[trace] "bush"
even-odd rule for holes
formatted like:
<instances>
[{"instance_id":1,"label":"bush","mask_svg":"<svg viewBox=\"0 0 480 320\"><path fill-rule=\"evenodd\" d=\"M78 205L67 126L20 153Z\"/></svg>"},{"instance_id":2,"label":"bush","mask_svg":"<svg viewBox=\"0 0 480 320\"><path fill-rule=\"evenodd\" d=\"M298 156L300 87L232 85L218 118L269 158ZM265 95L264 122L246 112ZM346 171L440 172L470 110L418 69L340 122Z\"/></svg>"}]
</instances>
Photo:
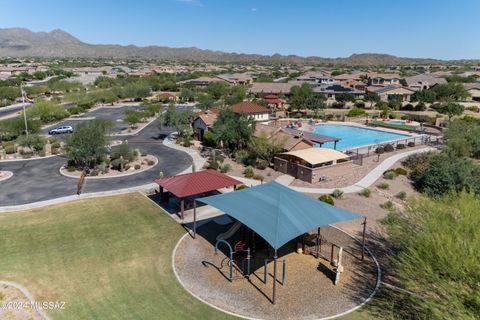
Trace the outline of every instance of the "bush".
<instances>
[{"instance_id":1,"label":"bush","mask_svg":"<svg viewBox=\"0 0 480 320\"><path fill-rule=\"evenodd\" d=\"M386 144L384 147L384 151L387 152L393 152L394 150L394 149L393 145L390 144Z\"/></svg>"},{"instance_id":2,"label":"bush","mask_svg":"<svg viewBox=\"0 0 480 320\"><path fill-rule=\"evenodd\" d=\"M253 179L261 181L264 181L264 176L260 174L254 174L253 177Z\"/></svg>"},{"instance_id":3,"label":"bush","mask_svg":"<svg viewBox=\"0 0 480 320\"><path fill-rule=\"evenodd\" d=\"M247 164L248 158L249 158L249 154L247 150L239 150L235 152L234 157L235 157L235 161L240 164Z\"/></svg>"},{"instance_id":4,"label":"bush","mask_svg":"<svg viewBox=\"0 0 480 320\"><path fill-rule=\"evenodd\" d=\"M220 164L218 162L214 161L209 161L209 163L207 167L207 169L218 170L220 168Z\"/></svg>"},{"instance_id":5,"label":"bush","mask_svg":"<svg viewBox=\"0 0 480 320\"><path fill-rule=\"evenodd\" d=\"M153 160L148 160L147 163L149 166L153 166L155 163L155 161Z\"/></svg>"},{"instance_id":6,"label":"bush","mask_svg":"<svg viewBox=\"0 0 480 320\"><path fill-rule=\"evenodd\" d=\"M139 164L135 164L134 168L135 170L139 170L141 167L141 165Z\"/></svg>"},{"instance_id":7,"label":"bush","mask_svg":"<svg viewBox=\"0 0 480 320\"><path fill-rule=\"evenodd\" d=\"M128 162L128 160L117 158L119 159L114 159L111 163L111 165L112 169L116 170L121 171L125 170L125 167Z\"/></svg>"},{"instance_id":8,"label":"bush","mask_svg":"<svg viewBox=\"0 0 480 320\"><path fill-rule=\"evenodd\" d=\"M392 180L396 178L397 176L397 174L393 171L388 171L383 174L383 177L388 180Z\"/></svg>"},{"instance_id":9,"label":"bush","mask_svg":"<svg viewBox=\"0 0 480 320\"><path fill-rule=\"evenodd\" d=\"M384 147L380 146L376 148L375 153L378 154L383 154L385 151Z\"/></svg>"},{"instance_id":10,"label":"bush","mask_svg":"<svg viewBox=\"0 0 480 320\"><path fill-rule=\"evenodd\" d=\"M334 201L332 197L329 195L322 195L317 199L328 204L333 205L334 205Z\"/></svg>"},{"instance_id":11,"label":"bush","mask_svg":"<svg viewBox=\"0 0 480 320\"><path fill-rule=\"evenodd\" d=\"M269 162L265 160L261 159L258 159L256 162L256 168L261 169L259 170L263 170L265 169L269 166Z\"/></svg>"},{"instance_id":12,"label":"bush","mask_svg":"<svg viewBox=\"0 0 480 320\"><path fill-rule=\"evenodd\" d=\"M369 198L371 195L371 190L367 188L364 189L358 194L367 198Z\"/></svg>"},{"instance_id":13,"label":"bush","mask_svg":"<svg viewBox=\"0 0 480 320\"><path fill-rule=\"evenodd\" d=\"M76 170L75 166L68 166L67 169L68 172L74 172Z\"/></svg>"},{"instance_id":14,"label":"bush","mask_svg":"<svg viewBox=\"0 0 480 320\"><path fill-rule=\"evenodd\" d=\"M406 192L404 191L402 191L398 193L394 196L397 198L401 200L405 200L407 196Z\"/></svg>"},{"instance_id":15,"label":"bush","mask_svg":"<svg viewBox=\"0 0 480 320\"><path fill-rule=\"evenodd\" d=\"M399 150L405 149L406 145L405 147L405 144L399 143L396 145L396 149Z\"/></svg>"},{"instance_id":16,"label":"bush","mask_svg":"<svg viewBox=\"0 0 480 320\"><path fill-rule=\"evenodd\" d=\"M384 190L388 190L389 188L389 184L387 183L381 183L377 185L378 188Z\"/></svg>"},{"instance_id":17,"label":"bush","mask_svg":"<svg viewBox=\"0 0 480 320\"><path fill-rule=\"evenodd\" d=\"M89 175L92 176L98 176L99 175L99 171L96 170L92 170Z\"/></svg>"},{"instance_id":18,"label":"bush","mask_svg":"<svg viewBox=\"0 0 480 320\"><path fill-rule=\"evenodd\" d=\"M254 176L254 171L252 167L251 166L247 166L244 171L244 176L247 178L253 178Z\"/></svg>"},{"instance_id":19,"label":"bush","mask_svg":"<svg viewBox=\"0 0 480 320\"><path fill-rule=\"evenodd\" d=\"M401 110L409 111L413 111L414 110L414 106L410 103L406 104L405 106L401 107Z\"/></svg>"},{"instance_id":20,"label":"bush","mask_svg":"<svg viewBox=\"0 0 480 320\"><path fill-rule=\"evenodd\" d=\"M143 157L147 156L147 152L145 151L141 151L141 153L140 153L142 157Z\"/></svg>"},{"instance_id":21,"label":"bush","mask_svg":"<svg viewBox=\"0 0 480 320\"><path fill-rule=\"evenodd\" d=\"M335 189L332 193L332 196L337 199L341 199L344 193L343 191L339 189Z\"/></svg>"},{"instance_id":22,"label":"bush","mask_svg":"<svg viewBox=\"0 0 480 320\"><path fill-rule=\"evenodd\" d=\"M241 184L243 185L238 186L236 189L237 190L241 190L250 188L248 186Z\"/></svg>"},{"instance_id":23,"label":"bush","mask_svg":"<svg viewBox=\"0 0 480 320\"><path fill-rule=\"evenodd\" d=\"M231 171L232 168L230 164L226 163L221 167L221 172L223 173L227 173L227 172Z\"/></svg>"},{"instance_id":24,"label":"bush","mask_svg":"<svg viewBox=\"0 0 480 320\"><path fill-rule=\"evenodd\" d=\"M425 103L421 102L420 102L414 107L414 111L424 111L426 110L426 106Z\"/></svg>"},{"instance_id":25,"label":"bush","mask_svg":"<svg viewBox=\"0 0 480 320\"><path fill-rule=\"evenodd\" d=\"M59 142L55 142L51 144L51 147L54 148L59 149L61 147L61 143Z\"/></svg>"},{"instance_id":26,"label":"bush","mask_svg":"<svg viewBox=\"0 0 480 320\"><path fill-rule=\"evenodd\" d=\"M4 147L6 154L11 154L15 153L15 150L14 145L8 145Z\"/></svg>"},{"instance_id":27,"label":"bush","mask_svg":"<svg viewBox=\"0 0 480 320\"><path fill-rule=\"evenodd\" d=\"M72 107L71 107L66 110L68 111L70 115L73 115L81 113L83 110L83 109L76 106Z\"/></svg>"},{"instance_id":28,"label":"bush","mask_svg":"<svg viewBox=\"0 0 480 320\"><path fill-rule=\"evenodd\" d=\"M356 108L360 108L365 109L365 103L361 101L357 101L356 103L355 101L355 106Z\"/></svg>"},{"instance_id":29,"label":"bush","mask_svg":"<svg viewBox=\"0 0 480 320\"><path fill-rule=\"evenodd\" d=\"M407 170L403 168L399 167L398 167L394 169L394 172L398 175L407 175Z\"/></svg>"},{"instance_id":30,"label":"bush","mask_svg":"<svg viewBox=\"0 0 480 320\"><path fill-rule=\"evenodd\" d=\"M337 109L343 109L345 106L345 102L333 102L331 106L332 108Z\"/></svg>"},{"instance_id":31,"label":"bush","mask_svg":"<svg viewBox=\"0 0 480 320\"><path fill-rule=\"evenodd\" d=\"M391 210L394 208L394 205L392 201L386 201L385 203L380 206L384 209Z\"/></svg>"},{"instance_id":32,"label":"bush","mask_svg":"<svg viewBox=\"0 0 480 320\"><path fill-rule=\"evenodd\" d=\"M415 146L415 142L411 141L412 142L408 142L407 145L409 147L414 147Z\"/></svg>"},{"instance_id":33,"label":"bush","mask_svg":"<svg viewBox=\"0 0 480 320\"><path fill-rule=\"evenodd\" d=\"M349 110L349 112L347 114L348 117L356 117L361 116L367 113L366 112L364 109L355 107L353 109Z\"/></svg>"},{"instance_id":34,"label":"bush","mask_svg":"<svg viewBox=\"0 0 480 320\"><path fill-rule=\"evenodd\" d=\"M134 153L130 148L128 144L129 143L122 143L121 145L117 147L112 151L111 156L112 160L120 159L121 156L122 158L128 162L134 160Z\"/></svg>"},{"instance_id":35,"label":"bush","mask_svg":"<svg viewBox=\"0 0 480 320\"><path fill-rule=\"evenodd\" d=\"M206 146L211 147L215 147L216 145L214 138L214 136L212 132L210 131L208 131L204 133L203 138L203 145Z\"/></svg>"}]
</instances>

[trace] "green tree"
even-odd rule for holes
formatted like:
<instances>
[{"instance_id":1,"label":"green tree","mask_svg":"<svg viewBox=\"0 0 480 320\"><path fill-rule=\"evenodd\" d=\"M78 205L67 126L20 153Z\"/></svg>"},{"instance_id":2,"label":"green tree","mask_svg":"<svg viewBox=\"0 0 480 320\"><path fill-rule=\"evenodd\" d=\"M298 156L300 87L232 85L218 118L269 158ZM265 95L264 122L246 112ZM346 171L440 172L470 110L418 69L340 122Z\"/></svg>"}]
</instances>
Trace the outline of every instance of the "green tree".
<instances>
[{"instance_id":1,"label":"green tree","mask_svg":"<svg viewBox=\"0 0 480 320\"><path fill-rule=\"evenodd\" d=\"M33 150L38 151L42 150L46 143L44 138L39 136L38 134L32 134L28 136L24 135L19 136L16 141L19 145L23 147L27 147Z\"/></svg>"},{"instance_id":2,"label":"green tree","mask_svg":"<svg viewBox=\"0 0 480 320\"><path fill-rule=\"evenodd\" d=\"M47 123L49 122L61 120L69 116L69 114L65 107L52 101L44 100L36 100L33 106L32 106L26 110L28 117L35 119L39 119L43 123Z\"/></svg>"},{"instance_id":3,"label":"green tree","mask_svg":"<svg viewBox=\"0 0 480 320\"><path fill-rule=\"evenodd\" d=\"M130 126L134 127L137 123L141 122L145 115L144 112L130 109L124 112L124 119L122 119L130 125Z\"/></svg>"},{"instance_id":4,"label":"green tree","mask_svg":"<svg viewBox=\"0 0 480 320\"><path fill-rule=\"evenodd\" d=\"M255 130L255 120L245 113L237 114L230 110L228 109L220 111L217 119L213 125L212 129L215 141L219 144L221 143L225 144L233 151L243 148L251 138Z\"/></svg>"},{"instance_id":5,"label":"green tree","mask_svg":"<svg viewBox=\"0 0 480 320\"><path fill-rule=\"evenodd\" d=\"M192 90L188 88L183 88L180 93L180 98L185 102L191 102L195 101L195 97L196 95L195 91Z\"/></svg>"},{"instance_id":6,"label":"green tree","mask_svg":"<svg viewBox=\"0 0 480 320\"><path fill-rule=\"evenodd\" d=\"M450 122L453 116L459 116L463 114L464 110L464 106L458 103L453 102L449 102L441 105L440 109L438 111L443 114L446 114L448 117L449 122Z\"/></svg>"},{"instance_id":7,"label":"green tree","mask_svg":"<svg viewBox=\"0 0 480 320\"><path fill-rule=\"evenodd\" d=\"M445 145L448 152L457 157L469 157L477 159L480 159L480 119L466 116L460 119L456 119L450 122L444 133Z\"/></svg>"},{"instance_id":8,"label":"green tree","mask_svg":"<svg viewBox=\"0 0 480 320\"><path fill-rule=\"evenodd\" d=\"M370 108L372 108L374 103L378 103L380 101L380 97L375 93L366 93L365 97L365 101L370 103Z\"/></svg>"},{"instance_id":9,"label":"green tree","mask_svg":"<svg viewBox=\"0 0 480 320\"><path fill-rule=\"evenodd\" d=\"M401 108L403 101L403 96L394 94L395 95L389 95L388 98L388 103L389 107L395 110L399 110Z\"/></svg>"},{"instance_id":10,"label":"green tree","mask_svg":"<svg viewBox=\"0 0 480 320\"><path fill-rule=\"evenodd\" d=\"M355 96L352 94L347 92L343 92L335 95L335 100L338 102L355 102Z\"/></svg>"},{"instance_id":11,"label":"green tree","mask_svg":"<svg viewBox=\"0 0 480 320\"><path fill-rule=\"evenodd\" d=\"M271 163L274 156L279 153L283 150L284 145L275 135L269 138L264 132L259 137L252 136L248 143L247 147L251 156L255 158L261 159Z\"/></svg>"},{"instance_id":12,"label":"green tree","mask_svg":"<svg viewBox=\"0 0 480 320\"><path fill-rule=\"evenodd\" d=\"M430 90L424 90L416 91L411 97L411 101L414 102L419 101L417 102L430 103L434 103L436 99L436 95L434 91L435 90L428 89Z\"/></svg>"},{"instance_id":13,"label":"green tree","mask_svg":"<svg viewBox=\"0 0 480 320\"><path fill-rule=\"evenodd\" d=\"M230 86L225 82L221 81L216 81L209 84L206 88L206 92L212 97L216 100L217 100L223 97L227 96L230 90Z\"/></svg>"},{"instance_id":14,"label":"green tree","mask_svg":"<svg viewBox=\"0 0 480 320\"><path fill-rule=\"evenodd\" d=\"M174 105L170 105L167 110L159 115L160 125L161 127L165 126L174 128L180 137L184 137L192 135L192 129L191 124L195 116L195 114L191 111L180 111L176 110Z\"/></svg>"},{"instance_id":15,"label":"green tree","mask_svg":"<svg viewBox=\"0 0 480 320\"><path fill-rule=\"evenodd\" d=\"M447 102L463 100L469 96L469 94L461 83L449 83L447 84L437 85L430 89L435 93L436 101Z\"/></svg>"},{"instance_id":16,"label":"green tree","mask_svg":"<svg viewBox=\"0 0 480 320\"><path fill-rule=\"evenodd\" d=\"M66 139L66 152L69 159L73 161L78 165L83 167L87 166L92 167L106 155L108 145L110 140L108 134L112 126L111 121L100 119L96 119L87 122L81 123L76 126L74 132Z\"/></svg>"},{"instance_id":17,"label":"green tree","mask_svg":"<svg viewBox=\"0 0 480 320\"><path fill-rule=\"evenodd\" d=\"M311 104L313 95L314 95L311 85L306 83L302 83L299 87L298 85L292 87L290 93L291 91L290 105L292 110L300 111L306 109L308 109Z\"/></svg>"}]
</instances>

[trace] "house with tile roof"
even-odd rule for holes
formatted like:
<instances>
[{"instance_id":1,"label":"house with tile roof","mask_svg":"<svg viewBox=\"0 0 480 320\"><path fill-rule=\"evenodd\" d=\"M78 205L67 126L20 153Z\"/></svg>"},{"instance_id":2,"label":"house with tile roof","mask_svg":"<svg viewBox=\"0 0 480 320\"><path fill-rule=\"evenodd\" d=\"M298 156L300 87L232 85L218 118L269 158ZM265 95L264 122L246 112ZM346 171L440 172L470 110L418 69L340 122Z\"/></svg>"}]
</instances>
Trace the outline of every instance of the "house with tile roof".
<instances>
[{"instance_id":1,"label":"house with tile roof","mask_svg":"<svg viewBox=\"0 0 480 320\"><path fill-rule=\"evenodd\" d=\"M248 101L243 101L236 104L226 107L236 113L245 113L252 117L255 121L260 122L264 122L269 120L270 111L266 108L254 102Z\"/></svg>"},{"instance_id":2,"label":"house with tile roof","mask_svg":"<svg viewBox=\"0 0 480 320\"><path fill-rule=\"evenodd\" d=\"M420 74L415 76L407 77L402 79L401 84L415 91L426 90L436 85L441 84L445 84L448 82L443 78L437 77L427 74Z\"/></svg>"}]
</instances>

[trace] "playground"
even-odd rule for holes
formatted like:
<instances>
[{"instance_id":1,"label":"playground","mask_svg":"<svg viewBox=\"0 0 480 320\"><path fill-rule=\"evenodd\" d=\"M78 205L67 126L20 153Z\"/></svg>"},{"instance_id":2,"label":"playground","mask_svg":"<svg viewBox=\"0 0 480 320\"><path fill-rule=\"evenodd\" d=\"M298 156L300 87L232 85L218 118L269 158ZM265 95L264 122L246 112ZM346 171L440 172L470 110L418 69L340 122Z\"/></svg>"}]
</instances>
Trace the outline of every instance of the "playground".
<instances>
[{"instance_id":1,"label":"playground","mask_svg":"<svg viewBox=\"0 0 480 320\"><path fill-rule=\"evenodd\" d=\"M365 224L365 218L357 214L325 204L273 182L249 189L197 199L196 202L207 204L227 213L214 218L195 221L186 226L193 230L179 241L173 255L174 269L178 279L186 289L199 299L227 312L245 317L266 319L293 318L315 319L339 315L349 311L365 302L375 291L379 275L376 263L362 242L329 224L352 219Z\"/></svg>"},{"instance_id":2,"label":"playground","mask_svg":"<svg viewBox=\"0 0 480 320\"><path fill-rule=\"evenodd\" d=\"M199 298L223 310L247 317L267 319L316 319L340 314L357 306L366 300L374 291L377 279L377 269L372 257L367 254L361 262L361 244L343 232L333 227L321 227L322 241L319 260L317 259L315 241L307 241L305 254L296 253L298 241L289 242L278 251L276 305L272 304L273 277L274 267L272 259L273 251L259 239L256 243L257 247L254 252L250 249L250 270L248 270L247 251L241 251L239 246L234 246L249 233L244 227L238 228L232 237L225 239L237 252L233 254L233 264L230 263L229 248L223 242L218 245L218 253L214 249L219 233L228 233L236 223L223 224L229 219L224 216L210 220L198 227L196 240L187 235L180 241L174 254L174 267L180 281L185 288ZM335 286L336 268L331 264L332 242L334 246L333 260L338 259L338 246L343 248L342 262L343 271L337 284ZM315 239L317 232L313 232L309 239ZM230 281L230 266L232 266L232 280ZM267 269L265 274L265 259L267 259Z\"/></svg>"}]
</instances>

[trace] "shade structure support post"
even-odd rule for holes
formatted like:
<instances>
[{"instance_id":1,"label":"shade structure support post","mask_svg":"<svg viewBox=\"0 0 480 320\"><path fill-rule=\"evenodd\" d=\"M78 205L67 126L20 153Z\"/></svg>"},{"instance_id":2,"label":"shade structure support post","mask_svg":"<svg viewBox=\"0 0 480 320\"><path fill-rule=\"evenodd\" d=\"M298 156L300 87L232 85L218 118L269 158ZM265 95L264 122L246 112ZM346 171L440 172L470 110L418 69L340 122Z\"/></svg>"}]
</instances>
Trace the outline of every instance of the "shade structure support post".
<instances>
[{"instance_id":1,"label":"shade structure support post","mask_svg":"<svg viewBox=\"0 0 480 320\"><path fill-rule=\"evenodd\" d=\"M283 262L282 273L282 287L286 286L285 285L286 275L286 261L284 258Z\"/></svg>"},{"instance_id":2,"label":"shade structure support post","mask_svg":"<svg viewBox=\"0 0 480 320\"><path fill-rule=\"evenodd\" d=\"M265 259L264 262L264 284L266 287L267 282L268 266L267 268L268 263L268 259Z\"/></svg>"},{"instance_id":3,"label":"shade structure support post","mask_svg":"<svg viewBox=\"0 0 480 320\"><path fill-rule=\"evenodd\" d=\"M274 275L273 284L273 293L272 300L273 304L276 304L276 291L277 273L277 249L275 249L274 254L273 261L274 259L274 270L273 277Z\"/></svg>"},{"instance_id":4,"label":"shade structure support post","mask_svg":"<svg viewBox=\"0 0 480 320\"><path fill-rule=\"evenodd\" d=\"M193 237L195 240L196 236L196 210L197 204L195 199L194 203L193 216L194 214L193 229Z\"/></svg>"},{"instance_id":5,"label":"shade structure support post","mask_svg":"<svg viewBox=\"0 0 480 320\"><path fill-rule=\"evenodd\" d=\"M334 246L335 246L332 242L331 249L331 257L330 262L333 263L334 251Z\"/></svg>"},{"instance_id":6,"label":"shade structure support post","mask_svg":"<svg viewBox=\"0 0 480 320\"><path fill-rule=\"evenodd\" d=\"M180 207L181 205L181 220L184 220L184 209L185 201L183 197L181 200Z\"/></svg>"},{"instance_id":7,"label":"shade structure support post","mask_svg":"<svg viewBox=\"0 0 480 320\"><path fill-rule=\"evenodd\" d=\"M319 259L320 257L320 228L321 227L317 228L316 246L316 258Z\"/></svg>"},{"instance_id":8,"label":"shade structure support post","mask_svg":"<svg viewBox=\"0 0 480 320\"><path fill-rule=\"evenodd\" d=\"M362 254L361 258L362 262L364 260L365 252L365 239L366 231L367 219L368 218L364 217L363 225L362 242Z\"/></svg>"},{"instance_id":9,"label":"shade structure support post","mask_svg":"<svg viewBox=\"0 0 480 320\"><path fill-rule=\"evenodd\" d=\"M229 279L231 283L233 280L233 252L231 249L230 254L230 270Z\"/></svg>"},{"instance_id":10,"label":"shade structure support post","mask_svg":"<svg viewBox=\"0 0 480 320\"><path fill-rule=\"evenodd\" d=\"M251 259L250 252L250 248L248 248L247 251L247 272L246 276L248 280L250 276L250 267Z\"/></svg>"},{"instance_id":11,"label":"shade structure support post","mask_svg":"<svg viewBox=\"0 0 480 320\"><path fill-rule=\"evenodd\" d=\"M165 201L164 196L164 189L161 185L160 188L160 201L163 202Z\"/></svg>"}]
</instances>

